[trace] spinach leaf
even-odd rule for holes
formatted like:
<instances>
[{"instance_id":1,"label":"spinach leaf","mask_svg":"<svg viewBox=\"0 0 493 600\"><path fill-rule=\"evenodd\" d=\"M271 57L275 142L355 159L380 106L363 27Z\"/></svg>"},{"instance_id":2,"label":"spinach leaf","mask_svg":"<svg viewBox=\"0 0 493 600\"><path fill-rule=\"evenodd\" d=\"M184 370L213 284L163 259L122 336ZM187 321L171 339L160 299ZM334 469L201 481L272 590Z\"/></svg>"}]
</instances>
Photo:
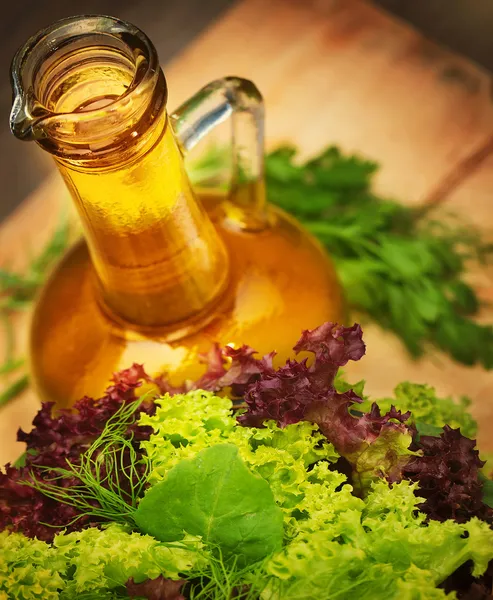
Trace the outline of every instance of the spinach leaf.
<instances>
[{"instance_id":1,"label":"spinach leaf","mask_svg":"<svg viewBox=\"0 0 493 600\"><path fill-rule=\"evenodd\" d=\"M251 564L282 548L283 535L283 519L281 510L276 504L270 487L265 480L251 473L239 455L238 448L231 444L220 444L200 451L193 459L181 461L167 473L166 479L152 487L140 503L134 517L136 523L140 530L164 542L181 540L185 533L201 536L206 544L219 548L225 561L235 555L239 558L240 564Z\"/></svg>"}]
</instances>

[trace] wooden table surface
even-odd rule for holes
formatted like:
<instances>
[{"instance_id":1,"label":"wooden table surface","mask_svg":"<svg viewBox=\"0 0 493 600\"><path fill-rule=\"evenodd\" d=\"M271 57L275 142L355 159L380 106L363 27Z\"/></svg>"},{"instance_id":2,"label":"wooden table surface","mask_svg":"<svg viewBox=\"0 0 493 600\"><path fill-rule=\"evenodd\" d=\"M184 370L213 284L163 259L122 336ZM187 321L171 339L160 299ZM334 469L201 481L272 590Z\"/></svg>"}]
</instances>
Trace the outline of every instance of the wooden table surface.
<instances>
[{"instance_id":1,"label":"wooden table surface","mask_svg":"<svg viewBox=\"0 0 493 600\"><path fill-rule=\"evenodd\" d=\"M489 73L424 39L419 33L361 0L243 0L165 68L170 93L169 108L176 106L210 80L230 74L253 79L265 97L268 149L288 140L298 145L305 156L318 151L332 142L346 151L356 151L378 161L383 166L376 179L377 191L413 205L434 203L451 209L488 232L493 229L493 212L489 206L493 187L493 128L492 79ZM368 355L348 371L349 378L366 378L368 391L375 395L389 394L398 382L405 379L435 385L442 395L467 395L474 401L472 411L480 423L479 445L486 450L493 450L493 374L478 368L465 368L434 352L418 362L410 360L397 338L372 325L365 326ZM23 268L29 252L35 252L50 236L59 219L61 209L68 204L68 195L55 172L0 229L0 264ZM17 427L28 428L39 404L33 392L28 391L0 410L0 465L15 458L23 449L15 440ZM492 273L485 270L470 274L482 299L493 300ZM28 316L19 316L15 322L20 348L25 346ZM493 322L493 311L485 308L480 317L486 322Z\"/></svg>"}]
</instances>

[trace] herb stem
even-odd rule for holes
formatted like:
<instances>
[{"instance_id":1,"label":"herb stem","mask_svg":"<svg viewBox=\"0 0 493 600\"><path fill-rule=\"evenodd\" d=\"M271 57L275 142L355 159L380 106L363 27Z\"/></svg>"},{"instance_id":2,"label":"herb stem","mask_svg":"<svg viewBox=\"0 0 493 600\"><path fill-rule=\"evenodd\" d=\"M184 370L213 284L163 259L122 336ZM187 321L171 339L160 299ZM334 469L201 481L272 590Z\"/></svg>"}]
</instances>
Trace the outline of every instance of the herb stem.
<instances>
[{"instance_id":1,"label":"herb stem","mask_svg":"<svg viewBox=\"0 0 493 600\"><path fill-rule=\"evenodd\" d=\"M2 311L0 314L3 322L4 327L6 344L5 359L5 363L12 363L14 354L15 344L15 340L13 328L12 323L10 317L6 312Z\"/></svg>"},{"instance_id":2,"label":"herb stem","mask_svg":"<svg viewBox=\"0 0 493 600\"><path fill-rule=\"evenodd\" d=\"M9 385L7 387L0 395L0 407L8 403L12 399L17 396L21 393L28 387L29 383L29 378L27 374L24 374L17 379Z\"/></svg>"},{"instance_id":3,"label":"herb stem","mask_svg":"<svg viewBox=\"0 0 493 600\"><path fill-rule=\"evenodd\" d=\"M23 358L14 359L9 361L5 361L0 367L0 375L5 375L10 373L16 370L25 364L25 360Z\"/></svg>"}]
</instances>

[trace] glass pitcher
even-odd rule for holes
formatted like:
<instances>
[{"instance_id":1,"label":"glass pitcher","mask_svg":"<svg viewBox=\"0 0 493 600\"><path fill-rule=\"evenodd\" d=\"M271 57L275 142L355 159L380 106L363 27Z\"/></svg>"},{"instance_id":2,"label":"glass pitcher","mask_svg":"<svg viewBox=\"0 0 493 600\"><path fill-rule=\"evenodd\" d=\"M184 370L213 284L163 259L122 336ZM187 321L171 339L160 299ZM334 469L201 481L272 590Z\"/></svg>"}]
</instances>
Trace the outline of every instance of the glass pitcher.
<instances>
[{"instance_id":1,"label":"glass pitcher","mask_svg":"<svg viewBox=\"0 0 493 600\"><path fill-rule=\"evenodd\" d=\"M85 237L68 252L38 298L31 327L31 372L40 397L66 407L83 395L101 396L112 373L138 362L152 375L166 373L174 384L200 376L203 371L199 358L214 344L237 346L247 343L262 354L277 349L279 362L287 359L302 329L314 327L327 320L344 322L343 298L332 264L318 243L290 217L266 203L263 176L263 106L260 94L252 82L230 76L207 85L171 115L166 112L167 86L154 46L143 32L124 21L104 16L87 16L65 19L38 33L19 50L12 63L13 104L10 129L21 140L34 140L52 155L77 207ZM184 166L184 155L215 126L228 119L231 123L232 180L229 194L201 199L193 191Z\"/></svg>"}]
</instances>

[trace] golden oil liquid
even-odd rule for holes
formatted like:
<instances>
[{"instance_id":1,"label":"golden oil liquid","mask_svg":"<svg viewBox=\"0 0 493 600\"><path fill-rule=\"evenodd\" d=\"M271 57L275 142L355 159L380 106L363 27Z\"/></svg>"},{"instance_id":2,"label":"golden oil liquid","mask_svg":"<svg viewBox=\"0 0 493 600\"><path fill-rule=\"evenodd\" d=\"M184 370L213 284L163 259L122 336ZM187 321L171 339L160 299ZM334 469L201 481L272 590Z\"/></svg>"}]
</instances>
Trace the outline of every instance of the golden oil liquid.
<instances>
[{"instance_id":1,"label":"golden oil liquid","mask_svg":"<svg viewBox=\"0 0 493 600\"><path fill-rule=\"evenodd\" d=\"M151 327L179 322L210 304L226 285L227 261L226 253L202 206L195 201L184 171L184 167L170 128L165 125L161 134L150 150L143 156L119 168L80 170L60 166L63 176L74 196L85 227L85 235L101 285L104 301L113 312L130 322Z\"/></svg>"},{"instance_id":2,"label":"golden oil liquid","mask_svg":"<svg viewBox=\"0 0 493 600\"><path fill-rule=\"evenodd\" d=\"M290 218L275 210L271 227L259 233L247 233L216 225L230 256L230 278L225 304L217 308L208 324L194 333L174 341L168 341L160 335L141 335L116 325L105 316L99 305L93 271L85 242L81 242L71 250L41 294L32 324L32 370L34 381L42 399L54 401L60 406L68 406L83 395L100 396L108 384L111 374L136 362L143 365L149 374L167 373L174 384L198 377L204 371L198 357L214 344L239 346L244 343L254 347L261 355L276 349L278 364L293 356L292 347L299 337L302 329L312 328L328 320L343 322L345 316L341 290L331 263L317 243ZM208 196L203 202L213 204L215 199Z\"/></svg>"}]
</instances>

